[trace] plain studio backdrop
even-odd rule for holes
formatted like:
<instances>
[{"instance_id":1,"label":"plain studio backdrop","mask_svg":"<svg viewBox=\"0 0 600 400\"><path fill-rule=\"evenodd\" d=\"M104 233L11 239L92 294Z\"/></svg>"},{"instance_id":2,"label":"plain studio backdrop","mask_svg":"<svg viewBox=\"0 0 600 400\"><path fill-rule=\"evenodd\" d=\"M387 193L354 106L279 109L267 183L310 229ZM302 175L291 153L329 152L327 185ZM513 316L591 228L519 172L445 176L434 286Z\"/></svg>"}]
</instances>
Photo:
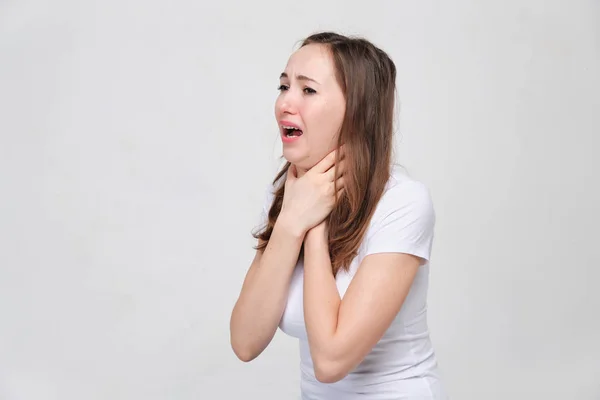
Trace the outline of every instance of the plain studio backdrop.
<instances>
[{"instance_id":1,"label":"plain studio backdrop","mask_svg":"<svg viewBox=\"0 0 600 400\"><path fill-rule=\"evenodd\" d=\"M275 173L281 151L273 110L279 75L300 39L322 28L365 36L390 53L398 68L399 111L396 140L398 161L430 188L438 214L431 272L429 323L445 383L452 400L525 399L600 400L599 181L600 3L596 1L395 1L211 2L184 0L168 2L133 0L87 2L2 0L0 12L0 400L296 399L299 394L298 342L279 332L268 349L251 364L238 361L229 347L229 316L254 253L251 232L258 220L265 188Z\"/></svg>"}]
</instances>

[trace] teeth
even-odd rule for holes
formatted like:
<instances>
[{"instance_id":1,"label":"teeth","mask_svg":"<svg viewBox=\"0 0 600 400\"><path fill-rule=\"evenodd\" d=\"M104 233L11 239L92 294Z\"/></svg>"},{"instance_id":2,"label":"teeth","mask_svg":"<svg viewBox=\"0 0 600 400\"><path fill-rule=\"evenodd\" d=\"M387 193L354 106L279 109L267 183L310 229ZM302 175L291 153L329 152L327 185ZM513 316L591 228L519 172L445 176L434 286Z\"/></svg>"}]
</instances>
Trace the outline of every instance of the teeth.
<instances>
[{"instance_id":1,"label":"teeth","mask_svg":"<svg viewBox=\"0 0 600 400\"><path fill-rule=\"evenodd\" d=\"M287 126L282 126L282 128L287 129L299 130L298 128Z\"/></svg>"}]
</instances>

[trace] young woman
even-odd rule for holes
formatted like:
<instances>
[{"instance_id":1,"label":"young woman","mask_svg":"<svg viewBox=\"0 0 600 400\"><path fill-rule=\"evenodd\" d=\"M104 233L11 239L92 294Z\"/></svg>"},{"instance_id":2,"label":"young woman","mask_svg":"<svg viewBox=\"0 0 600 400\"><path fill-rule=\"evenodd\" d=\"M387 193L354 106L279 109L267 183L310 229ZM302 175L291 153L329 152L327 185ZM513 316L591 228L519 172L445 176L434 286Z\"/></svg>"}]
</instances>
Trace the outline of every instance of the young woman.
<instances>
[{"instance_id":1,"label":"young woman","mask_svg":"<svg viewBox=\"0 0 600 400\"><path fill-rule=\"evenodd\" d=\"M445 399L427 326L426 305L430 256L434 231L435 215L429 192L423 184L404 175L392 162L396 67L387 54L366 40L326 32L309 36L290 58L280 78L280 92L275 107L286 163L267 192L263 213L264 229L255 235L258 240L256 253L231 316L231 344L236 355L243 361L253 360L267 347L278 328L299 339L301 360L301 395L303 400L402 399Z\"/></svg>"}]
</instances>

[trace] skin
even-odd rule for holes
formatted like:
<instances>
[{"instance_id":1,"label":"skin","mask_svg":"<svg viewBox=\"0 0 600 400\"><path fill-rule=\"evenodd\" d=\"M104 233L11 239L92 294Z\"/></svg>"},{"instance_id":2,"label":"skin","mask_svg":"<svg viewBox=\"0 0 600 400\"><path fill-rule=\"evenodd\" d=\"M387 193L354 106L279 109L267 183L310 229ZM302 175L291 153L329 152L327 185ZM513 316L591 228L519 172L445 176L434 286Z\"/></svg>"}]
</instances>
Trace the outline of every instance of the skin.
<instances>
[{"instance_id":1,"label":"skin","mask_svg":"<svg viewBox=\"0 0 600 400\"><path fill-rule=\"evenodd\" d=\"M281 79L281 93L276 102L275 112L278 123L288 121L300 126L304 133L296 142L284 145L284 157L293 164L286 178L286 187L282 210L274 228L270 241L264 252L257 251L231 316L231 343L235 353L242 361L251 361L267 347L276 331L286 304L290 280L298 258L300 247L304 242L304 316L316 378L323 383L332 383L340 380L358 365L381 338L399 311L408 293L422 260L415 256L399 253L370 254L362 262L342 300L337 289L329 255L326 218L333 208L336 196L342 192L334 192L334 180L343 191L343 165L334 166L336 153L335 144L345 110L345 103L342 92L335 78L333 61L327 49L319 45L309 45L300 49L291 56ZM318 83L301 77L309 77Z\"/></svg>"},{"instance_id":2,"label":"skin","mask_svg":"<svg viewBox=\"0 0 600 400\"><path fill-rule=\"evenodd\" d=\"M346 103L342 90L337 81L332 58L327 48L321 45L313 44L301 48L291 56L280 79L280 94L275 103L275 115L280 127L284 121L290 122L299 126L303 132L302 136L292 143L283 143L283 156L296 167L298 176L302 176L336 147L340 127L345 113Z\"/></svg>"}]
</instances>

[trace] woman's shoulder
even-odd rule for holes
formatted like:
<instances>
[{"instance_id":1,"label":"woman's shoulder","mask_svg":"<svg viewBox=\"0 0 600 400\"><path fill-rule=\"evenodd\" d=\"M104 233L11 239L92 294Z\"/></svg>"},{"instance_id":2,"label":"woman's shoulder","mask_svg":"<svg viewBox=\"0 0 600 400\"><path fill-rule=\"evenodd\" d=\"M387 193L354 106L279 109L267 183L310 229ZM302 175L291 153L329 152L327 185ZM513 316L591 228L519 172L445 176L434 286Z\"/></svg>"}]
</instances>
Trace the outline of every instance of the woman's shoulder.
<instances>
[{"instance_id":1,"label":"woman's shoulder","mask_svg":"<svg viewBox=\"0 0 600 400\"><path fill-rule=\"evenodd\" d=\"M385 207L400 208L403 206L416 205L423 207L433 207L433 204L430 191L426 184L419 180L409 175L400 165L393 164L390 171L390 176L378 205L378 208L387 208Z\"/></svg>"},{"instance_id":2,"label":"woman's shoulder","mask_svg":"<svg viewBox=\"0 0 600 400\"><path fill-rule=\"evenodd\" d=\"M396 224L400 224L420 226L427 226L432 228L435 222L435 211L429 188L421 181L411 176L400 166L394 165L391 169L389 178L383 193L376 207L370 222L370 230L377 230L393 221Z\"/></svg>"},{"instance_id":3,"label":"woman's shoulder","mask_svg":"<svg viewBox=\"0 0 600 400\"><path fill-rule=\"evenodd\" d=\"M413 254L425 259L429 259L435 224L435 214L429 190L424 183L410 176L396 165L392 170L384 192L377 205L366 234L364 253L366 255L381 252L399 252Z\"/></svg>"}]
</instances>

